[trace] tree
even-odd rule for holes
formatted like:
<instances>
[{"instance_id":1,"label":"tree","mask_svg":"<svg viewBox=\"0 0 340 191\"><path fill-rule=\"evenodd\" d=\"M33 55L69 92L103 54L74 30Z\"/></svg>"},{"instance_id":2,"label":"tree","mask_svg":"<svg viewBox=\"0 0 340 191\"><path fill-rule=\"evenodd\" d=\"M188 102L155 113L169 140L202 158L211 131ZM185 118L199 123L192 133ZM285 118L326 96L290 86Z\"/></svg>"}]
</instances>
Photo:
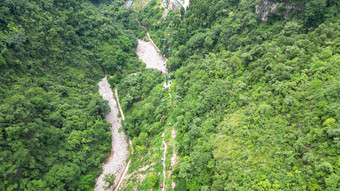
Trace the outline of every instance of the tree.
<instances>
[{"instance_id":1,"label":"tree","mask_svg":"<svg viewBox=\"0 0 340 191\"><path fill-rule=\"evenodd\" d=\"M119 80L117 74L113 75L115 76L109 78L108 81L111 87L111 88L115 88L118 83L119 85Z\"/></svg>"},{"instance_id":2,"label":"tree","mask_svg":"<svg viewBox=\"0 0 340 191\"><path fill-rule=\"evenodd\" d=\"M132 43L130 39L125 36L120 36L120 40L123 46L123 49L126 51L130 50L131 47L132 49Z\"/></svg>"},{"instance_id":3,"label":"tree","mask_svg":"<svg viewBox=\"0 0 340 191\"><path fill-rule=\"evenodd\" d=\"M103 188L105 189L106 190L107 190L111 188L114 184L115 178L116 178L114 174L106 174L104 178L105 184L109 184Z\"/></svg>"},{"instance_id":4,"label":"tree","mask_svg":"<svg viewBox=\"0 0 340 191\"><path fill-rule=\"evenodd\" d=\"M155 186L159 180L158 176L154 173L153 173L149 175L148 178L148 184L149 184L151 188L155 187Z\"/></svg>"},{"instance_id":5,"label":"tree","mask_svg":"<svg viewBox=\"0 0 340 191\"><path fill-rule=\"evenodd\" d=\"M6 41L9 47L12 47L16 49L17 50L23 51L24 44L26 41L26 37L25 33L21 30L16 30L18 31L12 31L9 35Z\"/></svg>"}]
</instances>

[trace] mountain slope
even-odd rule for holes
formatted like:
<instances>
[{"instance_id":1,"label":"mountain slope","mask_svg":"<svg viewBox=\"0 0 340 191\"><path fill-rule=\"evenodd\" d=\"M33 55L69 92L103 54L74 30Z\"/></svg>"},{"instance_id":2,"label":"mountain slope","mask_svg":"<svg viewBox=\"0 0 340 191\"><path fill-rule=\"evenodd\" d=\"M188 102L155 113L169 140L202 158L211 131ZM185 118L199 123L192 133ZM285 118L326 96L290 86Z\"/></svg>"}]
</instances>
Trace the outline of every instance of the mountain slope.
<instances>
[{"instance_id":1,"label":"mountain slope","mask_svg":"<svg viewBox=\"0 0 340 191\"><path fill-rule=\"evenodd\" d=\"M100 173L99 165L106 160L110 153L111 144L111 137L108 123L104 121L104 116L110 110L98 93L97 83L106 74L115 74L119 77L128 72L136 71L140 64L133 48L138 45L133 33L138 26L131 11L123 8L124 1L77 1L73 0L35 1L26 1L6 0L0 2L0 124L0 190L92 190L96 179Z\"/></svg>"},{"instance_id":2,"label":"mountain slope","mask_svg":"<svg viewBox=\"0 0 340 191\"><path fill-rule=\"evenodd\" d=\"M158 148L160 134L170 121L177 130L176 143L180 163L174 168L171 179L176 182L176 190L335 190L339 188L339 126L340 59L339 52L340 30L338 10L339 6L337 1L288 1L279 6L278 12L269 13L267 21L261 21L261 15L255 14L255 8L259 1L208 1L199 0L190 2L190 6L185 15L181 16L173 12L169 13L167 18L158 23L149 24L150 35L161 49L165 46L164 53L171 59L168 63L174 70L171 75L173 79L172 96L174 98L171 111L159 101L165 98L166 92L160 92L160 87L156 86L146 97L130 97L136 89L125 83L122 101L132 100L141 101L127 107L134 115L127 114L126 131L143 148L143 152L135 153L137 159ZM141 12L143 21L158 21L160 16L158 7L151 3ZM283 15L286 11L286 5L294 6L286 20ZM160 118L163 113L171 117L163 124ZM150 142L158 140L157 144L144 144L138 141Z\"/></svg>"}]
</instances>

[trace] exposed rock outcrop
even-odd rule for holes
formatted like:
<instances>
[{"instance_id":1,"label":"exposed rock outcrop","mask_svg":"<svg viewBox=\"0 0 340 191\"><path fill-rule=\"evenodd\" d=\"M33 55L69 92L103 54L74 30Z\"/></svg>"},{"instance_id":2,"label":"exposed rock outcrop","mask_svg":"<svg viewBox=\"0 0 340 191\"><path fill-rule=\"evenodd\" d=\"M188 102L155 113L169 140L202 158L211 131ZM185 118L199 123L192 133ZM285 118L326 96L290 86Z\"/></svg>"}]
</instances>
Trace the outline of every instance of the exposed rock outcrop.
<instances>
[{"instance_id":1,"label":"exposed rock outcrop","mask_svg":"<svg viewBox=\"0 0 340 191\"><path fill-rule=\"evenodd\" d=\"M186 11L188 7L190 3L190 1L189 0L179 0L180 3L184 8Z\"/></svg>"},{"instance_id":2,"label":"exposed rock outcrop","mask_svg":"<svg viewBox=\"0 0 340 191\"><path fill-rule=\"evenodd\" d=\"M273 13L279 16L284 16L284 17L287 21L289 18L289 14L288 14L290 10L295 8L297 8L292 5L282 2L274 2L267 0L260 0L259 3L256 4L255 9L256 14L260 15L262 21L267 21L269 13Z\"/></svg>"}]
</instances>

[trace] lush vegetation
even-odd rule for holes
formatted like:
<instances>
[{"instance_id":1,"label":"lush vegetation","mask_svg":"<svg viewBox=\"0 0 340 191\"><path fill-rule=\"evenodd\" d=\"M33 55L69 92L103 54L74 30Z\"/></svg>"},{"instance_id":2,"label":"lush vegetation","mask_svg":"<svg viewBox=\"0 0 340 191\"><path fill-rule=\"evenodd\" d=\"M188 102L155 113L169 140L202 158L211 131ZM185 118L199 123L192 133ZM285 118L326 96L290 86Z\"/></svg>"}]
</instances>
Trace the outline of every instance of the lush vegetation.
<instances>
[{"instance_id":1,"label":"lush vegetation","mask_svg":"<svg viewBox=\"0 0 340 191\"><path fill-rule=\"evenodd\" d=\"M163 79L160 72L155 70L143 70L135 76L124 77L143 68L133 49L138 44L134 36L144 37L146 33L136 24L134 11L123 8L124 1L92 0L2 0L0 7L0 190L91 190L100 171L98 167L109 155L111 139L109 124L102 119L110 109L97 92L97 83L105 74L114 75L109 81L111 85L119 88L121 104L126 114L126 120L123 125L125 132L130 136L134 149L130 172L146 164L154 163L143 182L130 181L125 190L156 190L164 178L159 176L163 166L158 162L162 154L161 134L167 128L165 139L169 144L167 158L177 151L179 161L166 183L176 182L175 190L334 190L340 189L340 97L340 33L339 2L335 0L290 0L282 2L275 13L270 13L265 23L255 12L256 0L192 0L186 14L182 8L181 14L170 11L166 19L161 17L163 8L154 0L141 10L138 17L143 25L148 27L152 38L170 60L173 82L171 87L172 109L168 108L169 99L168 90L162 90ZM171 136L171 127L177 130L176 144ZM110 182L117 177L107 176L106 181ZM287 12L286 5L293 8ZM167 159L166 168L171 163Z\"/></svg>"},{"instance_id":2,"label":"lush vegetation","mask_svg":"<svg viewBox=\"0 0 340 191\"><path fill-rule=\"evenodd\" d=\"M148 26L153 39L159 47L168 46L166 41L171 41L172 51L167 56L172 58L168 63L175 70L172 91L173 102L171 111L161 100L168 98L166 90L162 90L160 84L148 93L137 93L143 89L135 87L150 85L141 79L132 84L124 81L120 88L125 88L121 99L128 111L125 129L142 151L134 153L136 161L155 147L149 143L157 140L167 123L162 123L161 116L166 115L177 131L176 150L180 156L178 165L174 169L172 178L177 183L175 190L336 190L340 188L340 109L340 33L339 2L330 0L294 1L284 1L295 8L288 12L288 21L276 13L269 14L268 21L263 22L255 12L256 1L220 0L209 1L203 0L190 1L190 7L184 15L170 12L166 20L160 18L158 5L150 3L142 12L140 16ZM278 12L286 13L285 4L279 6ZM154 186L154 179L150 177L148 189Z\"/></svg>"},{"instance_id":3,"label":"lush vegetation","mask_svg":"<svg viewBox=\"0 0 340 191\"><path fill-rule=\"evenodd\" d=\"M91 190L95 184L95 180L100 173L100 165L109 156L111 145L111 137L108 123L103 120L104 116L110 109L97 92L98 88L97 84L104 74L116 74L115 78L120 78L126 73L135 72L141 64L136 56L134 48L137 42L134 36L138 26L132 11L123 8L124 1L120 0L112 2L99 0L95 1L79 0L2 0L0 4L0 131L0 190Z\"/></svg>"},{"instance_id":4,"label":"lush vegetation","mask_svg":"<svg viewBox=\"0 0 340 191\"><path fill-rule=\"evenodd\" d=\"M131 173L138 169L149 165L149 168L142 172L146 178L142 181L133 180L126 183L125 190L144 190L157 189L162 182L164 176L160 176L163 169L161 159L163 156L163 147L161 135L164 130L168 120L162 120L162 116L170 116L170 111L168 107L169 99L168 92L162 89L162 83L164 79L161 72L154 69L147 69L134 76L129 76L121 81L118 87L121 106L125 113L125 120L123 123L125 133L132 138L132 144L134 151L129 169L129 173ZM166 153L171 155L171 146L167 147L170 152ZM168 164L170 160L166 162Z\"/></svg>"}]
</instances>

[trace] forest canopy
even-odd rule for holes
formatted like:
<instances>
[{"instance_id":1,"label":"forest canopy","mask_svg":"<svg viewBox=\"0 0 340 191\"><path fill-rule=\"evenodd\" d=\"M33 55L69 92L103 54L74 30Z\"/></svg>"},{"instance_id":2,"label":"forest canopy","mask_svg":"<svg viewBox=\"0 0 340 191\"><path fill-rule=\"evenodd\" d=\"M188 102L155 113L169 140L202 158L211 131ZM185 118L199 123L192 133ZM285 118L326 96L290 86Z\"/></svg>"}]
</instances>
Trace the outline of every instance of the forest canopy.
<instances>
[{"instance_id":1,"label":"forest canopy","mask_svg":"<svg viewBox=\"0 0 340 191\"><path fill-rule=\"evenodd\" d=\"M123 8L124 1L51 0L2 0L0 4L0 141L0 190L92 190L95 184L95 180L101 172L99 167L106 159L110 153L111 147L111 136L108 123L104 120L104 116L110 111L107 102L103 100L97 92L98 88L97 83L106 74L114 74L120 78L126 73L135 72L141 66L134 50L137 44L135 36L137 26L132 11Z\"/></svg>"},{"instance_id":2,"label":"forest canopy","mask_svg":"<svg viewBox=\"0 0 340 191\"><path fill-rule=\"evenodd\" d=\"M178 160L167 183L176 182L174 190L205 190L338 190L340 186L340 47L340 6L338 0L305 0L269 1L269 7L259 0L191 0L188 9L175 12L170 10L166 17L162 17L164 9L157 0L153 0L137 13L130 9L124 9L124 0L2 0L0 7L0 190L92 190L101 171L99 167L110 154L111 144L110 125L104 119L110 108L98 93L98 81L106 75L113 75L109 83L120 91L120 100L127 119L123 122L123 130L132 140L135 151L130 157L135 168L143 159L154 151L158 158L163 132L170 127L175 129L175 143L167 154L177 153ZM153 40L167 58L172 84L169 91L162 88L161 72L151 69L142 70L143 66L136 54L137 38L145 38L146 32L136 23L136 17L148 29ZM156 163L152 172L141 186L139 181L133 181L126 190L141 188L145 190L156 189L161 178L155 175L162 170L162 164ZM272 10L270 5L277 5L276 11L270 11L264 20L261 10ZM168 107L169 93L173 102ZM139 71L135 76L129 74Z\"/></svg>"},{"instance_id":3,"label":"forest canopy","mask_svg":"<svg viewBox=\"0 0 340 191\"><path fill-rule=\"evenodd\" d=\"M139 17L148 27L151 36L164 55L171 59L166 64L171 67L172 78L171 94L173 99L171 110L161 103L162 98L167 101L168 95L158 85L145 97L135 93L142 82L132 85L129 78L122 81L121 86L126 88L122 94L122 102L136 101L128 105L125 129L136 144L143 146L143 151L135 154L136 161L143 155L155 149L152 145L144 145L140 143L146 133L150 138L145 142L157 140L170 121L177 132L175 147L179 157L179 162L174 168L169 183L176 182L175 190L334 190L340 189L340 141L340 94L340 33L339 2L330 0L294 1L269 1L273 4L279 3L277 12L269 13L266 21L261 20L261 14L256 14L255 8L261 1L215 0L211 1L192 0L186 12L177 13L170 10L166 18L161 18L162 9L154 0L140 12ZM163 124L159 118L163 115L167 116ZM286 6L293 7L287 12Z\"/></svg>"}]
</instances>

